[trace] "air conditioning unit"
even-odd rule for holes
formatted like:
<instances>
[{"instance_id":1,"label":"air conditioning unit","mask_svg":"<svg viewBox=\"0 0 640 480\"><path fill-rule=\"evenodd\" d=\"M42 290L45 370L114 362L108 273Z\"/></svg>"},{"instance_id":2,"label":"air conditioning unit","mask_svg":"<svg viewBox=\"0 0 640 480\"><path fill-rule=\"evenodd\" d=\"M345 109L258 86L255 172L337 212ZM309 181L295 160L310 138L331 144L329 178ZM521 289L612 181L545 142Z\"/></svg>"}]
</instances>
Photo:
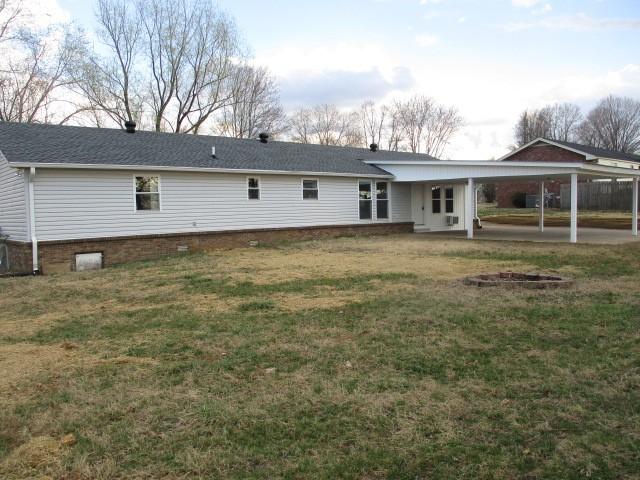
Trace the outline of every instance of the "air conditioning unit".
<instances>
[{"instance_id":1,"label":"air conditioning unit","mask_svg":"<svg viewBox=\"0 0 640 480\"><path fill-rule=\"evenodd\" d=\"M459 218L458 216L448 215L446 217L446 225L449 226L453 226L458 224L459 222Z\"/></svg>"}]
</instances>

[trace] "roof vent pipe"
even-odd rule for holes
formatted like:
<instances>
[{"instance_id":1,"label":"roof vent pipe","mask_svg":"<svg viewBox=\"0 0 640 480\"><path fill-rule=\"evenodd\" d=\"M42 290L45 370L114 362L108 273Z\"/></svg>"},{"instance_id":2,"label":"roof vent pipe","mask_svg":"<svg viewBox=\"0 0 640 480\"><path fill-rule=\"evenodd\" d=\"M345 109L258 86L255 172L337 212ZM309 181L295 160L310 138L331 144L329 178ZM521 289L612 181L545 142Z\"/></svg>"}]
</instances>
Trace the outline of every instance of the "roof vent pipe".
<instances>
[{"instance_id":1,"label":"roof vent pipe","mask_svg":"<svg viewBox=\"0 0 640 480\"><path fill-rule=\"evenodd\" d=\"M259 138L261 143L267 143L268 141L269 136L268 134L264 132L259 134Z\"/></svg>"},{"instance_id":2,"label":"roof vent pipe","mask_svg":"<svg viewBox=\"0 0 640 480\"><path fill-rule=\"evenodd\" d=\"M216 148L217 147L213 146L211 148L211 156L214 158L216 158Z\"/></svg>"},{"instance_id":3,"label":"roof vent pipe","mask_svg":"<svg viewBox=\"0 0 640 480\"><path fill-rule=\"evenodd\" d=\"M370 144L370 150L373 152L377 152L378 150L378 144L374 143Z\"/></svg>"},{"instance_id":4,"label":"roof vent pipe","mask_svg":"<svg viewBox=\"0 0 640 480\"><path fill-rule=\"evenodd\" d=\"M127 133L135 133L136 129L136 122L134 121L129 120L124 123L125 129Z\"/></svg>"}]
</instances>

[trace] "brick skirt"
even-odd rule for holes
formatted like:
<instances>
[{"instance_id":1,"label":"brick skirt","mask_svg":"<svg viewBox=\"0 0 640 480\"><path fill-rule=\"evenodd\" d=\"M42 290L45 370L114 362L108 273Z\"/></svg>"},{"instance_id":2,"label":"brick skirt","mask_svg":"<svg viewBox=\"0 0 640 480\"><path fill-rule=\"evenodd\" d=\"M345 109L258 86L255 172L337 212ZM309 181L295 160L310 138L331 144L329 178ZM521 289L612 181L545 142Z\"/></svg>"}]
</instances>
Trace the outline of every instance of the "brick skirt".
<instances>
[{"instance_id":1,"label":"brick skirt","mask_svg":"<svg viewBox=\"0 0 640 480\"><path fill-rule=\"evenodd\" d=\"M38 253L40 270L43 274L75 270L75 254L100 252L103 256L103 266L107 266L139 260L151 259L183 252L198 252L218 249L244 247L259 244L270 244L289 240L294 241L346 236L405 233L413 232L413 222L387 223L341 225L226 231L115 237L108 237L89 239L44 241L38 243ZM31 271L31 243L9 242L11 270L17 272Z\"/></svg>"}]
</instances>

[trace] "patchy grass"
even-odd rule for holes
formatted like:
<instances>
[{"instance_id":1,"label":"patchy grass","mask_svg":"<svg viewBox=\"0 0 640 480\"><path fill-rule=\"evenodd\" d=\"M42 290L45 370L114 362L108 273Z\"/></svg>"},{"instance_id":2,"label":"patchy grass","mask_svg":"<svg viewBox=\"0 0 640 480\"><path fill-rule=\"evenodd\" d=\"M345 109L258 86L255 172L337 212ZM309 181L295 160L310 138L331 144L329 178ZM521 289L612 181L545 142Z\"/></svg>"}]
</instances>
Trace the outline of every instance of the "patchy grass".
<instances>
[{"instance_id":1,"label":"patchy grass","mask_svg":"<svg viewBox=\"0 0 640 480\"><path fill-rule=\"evenodd\" d=\"M385 238L326 240L269 248L232 250L139 263L102 271L0 280L0 478L469 478L633 478L640 469L637 446L640 442L640 245L602 246L472 242L401 234ZM506 269L560 273L577 277L576 287L563 291L491 290L462 286L459 277Z\"/></svg>"}]
</instances>

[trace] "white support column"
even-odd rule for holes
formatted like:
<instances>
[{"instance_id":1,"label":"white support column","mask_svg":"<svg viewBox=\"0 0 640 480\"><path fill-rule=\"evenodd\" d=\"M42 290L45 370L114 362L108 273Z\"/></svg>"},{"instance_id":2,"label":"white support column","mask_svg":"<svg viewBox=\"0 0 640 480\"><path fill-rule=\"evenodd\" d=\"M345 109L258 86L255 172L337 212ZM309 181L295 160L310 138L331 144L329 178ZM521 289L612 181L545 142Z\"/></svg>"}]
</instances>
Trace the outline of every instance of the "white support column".
<instances>
[{"instance_id":1,"label":"white support column","mask_svg":"<svg viewBox=\"0 0 640 480\"><path fill-rule=\"evenodd\" d=\"M632 236L638 236L638 178L633 178L632 189Z\"/></svg>"},{"instance_id":2,"label":"white support column","mask_svg":"<svg viewBox=\"0 0 640 480\"><path fill-rule=\"evenodd\" d=\"M544 210L545 192L545 188L544 181L540 181L539 204L539 231L544 233Z\"/></svg>"},{"instance_id":3,"label":"white support column","mask_svg":"<svg viewBox=\"0 0 640 480\"><path fill-rule=\"evenodd\" d=\"M473 239L474 233L474 213L475 191L475 184L474 179L470 178L469 177L467 185L465 199L465 224L467 232L467 239Z\"/></svg>"},{"instance_id":4,"label":"white support column","mask_svg":"<svg viewBox=\"0 0 640 480\"><path fill-rule=\"evenodd\" d=\"M577 243L577 218L578 188L578 174L571 174L571 189L570 193L571 205L570 235L570 243Z\"/></svg>"}]
</instances>

